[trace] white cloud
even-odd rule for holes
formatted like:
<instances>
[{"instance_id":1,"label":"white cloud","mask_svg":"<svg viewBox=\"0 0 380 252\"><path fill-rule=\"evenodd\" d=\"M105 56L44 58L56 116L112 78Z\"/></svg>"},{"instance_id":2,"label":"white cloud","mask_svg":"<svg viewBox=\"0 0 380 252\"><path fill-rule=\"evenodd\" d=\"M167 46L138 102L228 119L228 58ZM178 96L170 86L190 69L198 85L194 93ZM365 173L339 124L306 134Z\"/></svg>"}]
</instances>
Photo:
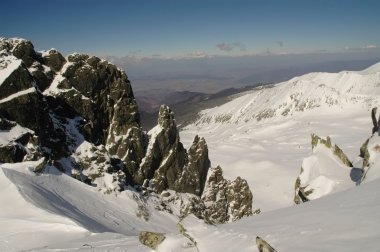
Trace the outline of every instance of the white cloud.
<instances>
[{"instance_id":1,"label":"white cloud","mask_svg":"<svg viewBox=\"0 0 380 252\"><path fill-rule=\"evenodd\" d=\"M345 50L354 51L360 51L374 49L380 48L376 45L370 44L365 46L359 47L353 47L345 46L344 48Z\"/></svg>"},{"instance_id":2,"label":"white cloud","mask_svg":"<svg viewBox=\"0 0 380 252\"><path fill-rule=\"evenodd\" d=\"M375 45L374 45L367 45L363 48L368 49L374 49L379 47Z\"/></svg>"},{"instance_id":3,"label":"white cloud","mask_svg":"<svg viewBox=\"0 0 380 252\"><path fill-rule=\"evenodd\" d=\"M208 54L206 52L202 51L195 51L193 52L188 54L189 57L192 58L204 58L208 57Z\"/></svg>"},{"instance_id":4,"label":"white cloud","mask_svg":"<svg viewBox=\"0 0 380 252\"><path fill-rule=\"evenodd\" d=\"M229 52L235 50L233 49L237 49L241 51L246 51L246 47L245 44L239 41L235 41L237 42L229 43L224 43L226 42L219 43L215 46L222 51Z\"/></svg>"}]
</instances>

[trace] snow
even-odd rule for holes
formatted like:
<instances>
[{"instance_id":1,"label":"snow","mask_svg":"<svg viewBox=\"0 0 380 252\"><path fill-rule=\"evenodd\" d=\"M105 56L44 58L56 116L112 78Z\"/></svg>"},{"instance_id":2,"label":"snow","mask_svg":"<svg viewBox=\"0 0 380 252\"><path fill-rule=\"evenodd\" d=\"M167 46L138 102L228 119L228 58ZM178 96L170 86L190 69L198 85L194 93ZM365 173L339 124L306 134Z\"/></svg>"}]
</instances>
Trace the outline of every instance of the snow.
<instances>
[{"instance_id":1,"label":"snow","mask_svg":"<svg viewBox=\"0 0 380 252\"><path fill-rule=\"evenodd\" d=\"M32 88L29 88L25 90L20 91L0 100L0 103L4 103L12 100L13 99L18 97L21 96L31 93L36 92L36 91L35 87L30 87Z\"/></svg>"},{"instance_id":2,"label":"snow","mask_svg":"<svg viewBox=\"0 0 380 252\"><path fill-rule=\"evenodd\" d=\"M366 251L378 251L380 244L380 201L378 194L380 187L380 179L367 184L300 205L269 212L250 217L228 224L217 226L208 226L201 222L191 219L182 221L190 234L194 237L198 244L200 251L227 251L252 251L258 251L255 244L256 235L262 237L278 251L284 252L311 251L343 251L347 252Z\"/></svg>"},{"instance_id":3,"label":"snow","mask_svg":"<svg viewBox=\"0 0 380 252\"><path fill-rule=\"evenodd\" d=\"M137 238L139 230L147 230L167 233L175 231L176 218L169 214L149 209L151 213L148 222L136 216L137 203L131 191L125 191L118 195L108 195L98 192L97 188L86 185L58 171L53 167L49 167L46 173L39 175L34 174L31 170L39 162L25 162L17 164L0 164L0 187L1 191L0 198L2 205L0 209L0 251L18 250L43 248L43 251L62 245L66 247L76 244L77 240L81 240L81 246L93 238L94 234L103 233L96 241L104 239L104 234L108 233L120 242L129 244L132 240L135 247L138 243Z\"/></svg>"},{"instance_id":4,"label":"snow","mask_svg":"<svg viewBox=\"0 0 380 252\"><path fill-rule=\"evenodd\" d=\"M63 242L69 240L82 237L89 232L77 224L67 217L57 215L42 209L40 205L34 205L25 199L24 196L16 184L12 183L12 179L17 179L20 174L17 170L23 170L27 174L31 173L28 169L29 166L35 166L34 162L27 162L20 164L4 164L0 166L0 200L1 204L0 213L0 251L17 251L23 249L40 246L42 244L52 240L59 240ZM35 193L32 186L28 188L28 184L20 184L24 190L30 189L30 193Z\"/></svg>"},{"instance_id":5,"label":"snow","mask_svg":"<svg viewBox=\"0 0 380 252\"><path fill-rule=\"evenodd\" d=\"M292 79L286 82L248 92L220 106L202 111L200 119L180 132L181 140L187 148L191 145L193 138L196 134L205 138L209 149L209 155L213 166L220 165L223 169L225 177L233 180L237 175L246 179L253 192L253 209L259 208L265 212L293 205L294 189L294 182L299 174L303 159L311 155L311 140L310 135L314 133L322 137L330 136L335 143L344 151L350 160L355 160L359 153L359 148L370 135L372 124L370 113L371 108L380 104L380 72L373 69L378 69L377 65L366 72L312 73ZM257 120L257 115L264 111L273 111L273 115ZM305 102L305 109L301 112L300 105ZM289 109L287 116L282 114ZM346 184L342 182L342 191ZM340 178L333 181L342 181Z\"/></svg>"},{"instance_id":6,"label":"snow","mask_svg":"<svg viewBox=\"0 0 380 252\"><path fill-rule=\"evenodd\" d=\"M21 126L17 124L8 131L9 130L0 130L0 146L2 146L6 145L15 140L24 134L29 132L32 133L32 131Z\"/></svg>"},{"instance_id":7,"label":"snow","mask_svg":"<svg viewBox=\"0 0 380 252\"><path fill-rule=\"evenodd\" d=\"M327 148L322 144L318 144L313 151L313 154L309 157L305 158L302 163L302 172L299 177L301 183L301 187L306 187L304 191L312 190L312 193L307 197L310 199L316 199L331 193L347 189L356 186L356 181L350 177L351 168L343 164L338 157L333 154L332 150Z\"/></svg>"},{"instance_id":8,"label":"snow","mask_svg":"<svg viewBox=\"0 0 380 252\"><path fill-rule=\"evenodd\" d=\"M157 125L151 129L148 133L149 139L149 141L146 154L144 158L142 160L140 166L142 167L144 164L146 160L146 157L150 156L151 152L156 141L157 136L163 131L163 128L159 125Z\"/></svg>"},{"instance_id":9,"label":"snow","mask_svg":"<svg viewBox=\"0 0 380 252\"><path fill-rule=\"evenodd\" d=\"M11 56L0 57L0 85L2 85L5 80L17 69L21 66L22 62L22 60L15 58L17 57Z\"/></svg>"}]
</instances>

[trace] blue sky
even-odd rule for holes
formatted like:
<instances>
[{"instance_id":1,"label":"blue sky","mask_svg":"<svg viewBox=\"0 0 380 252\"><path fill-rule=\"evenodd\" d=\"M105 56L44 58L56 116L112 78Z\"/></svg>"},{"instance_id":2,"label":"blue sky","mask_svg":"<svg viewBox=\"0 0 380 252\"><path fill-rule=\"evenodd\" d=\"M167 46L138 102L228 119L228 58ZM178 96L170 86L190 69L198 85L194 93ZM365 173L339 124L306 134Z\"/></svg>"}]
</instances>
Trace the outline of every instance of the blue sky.
<instances>
[{"instance_id":1,"label":"blue sky","mask_svg":"<svg viewBox=\"0 0 380 252\"><path fill-rule=\"evenodd\" d=\"M335 0L262 0L258 1L238 0L231 1L221 0L142 0L130 1L112 0L108 1L86 0L14 0L1 2L0 37L22 37L32 40L37 50L56 48L65 54L76 51L100 55L152 57L174 57L216 55L225 55L230 56L263 54L267 53L278 54L294 54L326 52L341 53L356 51L380 51L380 1L376 0L339 1Z\"/></svg>"}]
</instances>

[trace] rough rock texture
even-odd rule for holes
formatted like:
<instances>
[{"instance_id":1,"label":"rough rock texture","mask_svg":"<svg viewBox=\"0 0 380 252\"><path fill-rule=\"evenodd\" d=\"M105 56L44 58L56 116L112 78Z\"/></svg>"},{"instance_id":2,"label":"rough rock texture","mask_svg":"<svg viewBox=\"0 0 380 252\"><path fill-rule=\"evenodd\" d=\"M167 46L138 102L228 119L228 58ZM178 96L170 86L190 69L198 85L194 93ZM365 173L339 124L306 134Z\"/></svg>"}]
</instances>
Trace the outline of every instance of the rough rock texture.
<instances>
[{"instance_id":1,"label":"rough rock texture","mask_svg":"<svg viewBox=\"0 0 380 252\"><path fill-rule=\"evenodd\" d=\"M136 181L142 183L143 179L151 180L151 186L155 192L160 193L166 189L171 189L175 190L175 183L181 176L184 165L188 162L187 157L187 153L179 139L179 133L176 126L173 112L166 106L161 106L158 119L158 124L151 132L147 154L136 177Z\"/></svg>"},{"instance_id":2,"label":"rough rock texture","mask_svg":"<svg viewBox=\"0 0 380 252\"><path fill-rule=\"evenodd\" d=\"M259 251L260 252L276 252L276 250L263 239L261 237L257 236L256 239L256 244Z\"/></svg>"},{"instance_id":3,"label":"rough rock texture","mask_svg":"<svg viewBox=\"0 0 380 252\"><path fill-rule=\"evenodd\" d=\"M249 188L247 181L239 177L233 181L226 180L223 176L222 170L218 165L218 167L211 169L211 173L207 181L202 197L205 207L205 211L204 215L206 219L213 223L221 223L233 221L243 217L252 215L252 194Z\"/></svg>"},{"instance_id":4,"label":"rough rock texture","mask_svg":"<svg viewBox=\"0 0 380 252\"><path fill-rule=\"evenodd\" d=\"M156 249L160 243L161 244L165 239L165 235L161 233L150 232L146 231L142 231L139 235L139 241L143 244L147 246L152 249Z\"/></svg>"},{"instance_id":5,"label":"rough rock texture","mask_svg":"<svg viewBox=\"0 0 380 252\"><path fill-rule=\"evenodd\" d=\"M207 175L210 165L210 161L208 157L208 148L205 139L198 136L195 136L194 140L189 150L188 155L188 164L185 166L181 176L176 182L175 187L177 191L191 193L196 195L201 196L206 183Z\"/></svg>"},{"instance_id":6,"label":"rough rock texture","mask_svg":"<svg viewBox=\"0 0 380 252\"><path fill-rule=\"evenodd\" d=\"M336 144L332 145L331 140L329 136L326 137L326 139L321 138L318 136L314 134L311 135L312 140L311 141L312 145L312 149L314 149L318 144L322 144L333 151L334 155L335 155L346 165L350 167L353 167L352 163L341 149Z\"/></svg>"},{"instance_id":7,"label":"rough rock texture","mask_svg":"<svg viewBox=\"0 0 380 252\"><path fill-rule=\"evenodd\" d=\"M76 53L64 57L55 49L39 52L35 52L32 42L22 39L0 39L0 162L21 162L27 160L43 160L37 171L43 172L45 164L53 165L61 171L72 177L90 185L98 187L103 193L116 193L134 186L136 190L143 189L145 195L155 194L156 196L167 189L190 195L191 200L182 204L182 214L194 213L201 218L209 218L218 223L234 220L251 214L252 195L245 180L239 178L233 182L224 179L218 167L219 174L210 175L211 181L206 181L210 165L207 145L204 139L196 136L188 152L181 144L173 113L167 105L161 107L158 119L158 125L148 133L142 131L136 100L126 73L110 63L97 57ZM223 198L215 202L209 201L222 194ZM215 217L214 211L224 212L221 217ZM8 138L17 130L17 138Z\"/></svg>"}]
</instances>

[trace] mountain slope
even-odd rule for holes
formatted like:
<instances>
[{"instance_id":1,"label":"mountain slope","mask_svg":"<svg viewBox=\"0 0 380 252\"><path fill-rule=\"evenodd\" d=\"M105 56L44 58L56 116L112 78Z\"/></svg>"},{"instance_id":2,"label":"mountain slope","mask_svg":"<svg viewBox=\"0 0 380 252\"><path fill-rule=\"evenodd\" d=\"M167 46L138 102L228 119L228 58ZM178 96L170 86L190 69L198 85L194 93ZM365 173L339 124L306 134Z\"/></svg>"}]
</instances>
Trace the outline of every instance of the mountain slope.
<instances>
[{"instance_id":1,"label":"mountain slope","mask_svg":"<svg viewBox=\"0 0 380 252\"><path fill-rule=\"evenodd\" d=\"M344 107L351 106L355 108L370 108L379 105L380 85L380 63L379 63L363 71L346 71L338 73L312 73L297 77L285 82L279 83L272 86L264 86L243 96L221 106L201 112L202 118L195 124L200 124L210 122L226 122L224 123L246 122L253 119L258 121L277 116L280 118L295 114L294 115L307 111L315 110L319 113L333 112L338 112Z\"/></svg>"}]
</instances>

